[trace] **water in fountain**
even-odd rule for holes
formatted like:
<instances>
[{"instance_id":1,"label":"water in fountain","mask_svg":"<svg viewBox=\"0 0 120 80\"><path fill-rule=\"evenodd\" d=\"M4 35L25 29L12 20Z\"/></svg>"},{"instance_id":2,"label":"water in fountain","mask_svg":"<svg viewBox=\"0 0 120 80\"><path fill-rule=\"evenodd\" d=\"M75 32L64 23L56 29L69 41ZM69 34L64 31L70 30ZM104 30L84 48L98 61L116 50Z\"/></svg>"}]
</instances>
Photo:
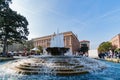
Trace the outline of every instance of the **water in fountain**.
<instances>
[{"instance_id":1,"label":"water in fountain","mask_svg":"<svg viewBox=\"0 0 120 80\"><path fill-rule=\"evenodd\" d=\"M62 38L64 38L63 34L54 34L54 36L52 36L51 41L50 47L64 47L64 39Z\"/></svg>"},{"instance_id":2,"label":"water in fountain","mask_svg":"<svg viewBox=\"0 0 120 80\"><path fill-rule=\"evenodd\" d=\"M51 75L49 74L58 75L71 75L82 74L89 73L97 71L102 70L107 67L105 65L96 60L85 57L79 56L67 56L69 55L64 56L64 52L65 54L69 49L64 47L63 34L62 35L58 34L52 38L51 41L51 47L50 47L46 49L50 54L51 52L51 56L40 56L35 58L21 59L10 62L9 62L2 67L2 69L6 75L7 73L10 74L15 75L17 74L20 75L18 74L27 75L42 74L41 75L47 74ZM61 44L58 43L60 42Z\"/></svg>"},{"instance_id":3,"label":"water in fountain","mask_svg":"<svg viewBox=\"0 0 120 80\"><path fill-rule=\"evenodd\" d=\"M64 45L63 34L54 34L56 35L51 38L51 43L50 47L49 47L45 50L52 55L55 55L53 56L58 55L56 56L60 55L64 55L64 53L66 53L69 49L70 48L65 48Z\"/></svg>"}]
</instances>

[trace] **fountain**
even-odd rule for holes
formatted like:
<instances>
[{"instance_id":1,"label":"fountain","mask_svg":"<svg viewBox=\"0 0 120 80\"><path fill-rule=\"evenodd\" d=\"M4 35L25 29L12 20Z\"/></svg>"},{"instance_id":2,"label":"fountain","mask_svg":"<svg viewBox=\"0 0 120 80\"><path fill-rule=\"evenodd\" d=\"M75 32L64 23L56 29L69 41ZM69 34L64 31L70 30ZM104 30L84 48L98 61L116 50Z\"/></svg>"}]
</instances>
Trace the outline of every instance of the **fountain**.
<instances>
[{"instance_id":1,"label":"fountain","mask_svg":"<svg viewBox=\"0 0 120 80\"><path fill-rule=\"evenodd\" d=\"M66 53L69 49L70 48L65 48L64 45L63 34L56 34L53 38L52 36L51 43L50 47L49 47L45 50L53 56L55 56L56 54L56 56L60 55L60 56L65 54L63 53Z\"/></svg>"},{"instance_id":2,"label":"fountain","mask_svg":"<svg viewBox=\"0 0 120 80\"><path fill-rule=\"evenodd\" d=\"M93 72L99 70L101 70L105 68L104 64L103 64L96 60L88 58L88 57L79 56L75 56L63 55L70 49L64 47L63 34L57 34L53 37L52 37L51 41L51 45L46 50L46 51L51 54L49 55L44 55L37 57L30 58L24 59L15 60L4 65L4 69L6 69L6 71L9 71L16 74L16 73L18 74L27 75L44 74L61 75L72 75L83 74Z\"/></svg>"}]
</instances>

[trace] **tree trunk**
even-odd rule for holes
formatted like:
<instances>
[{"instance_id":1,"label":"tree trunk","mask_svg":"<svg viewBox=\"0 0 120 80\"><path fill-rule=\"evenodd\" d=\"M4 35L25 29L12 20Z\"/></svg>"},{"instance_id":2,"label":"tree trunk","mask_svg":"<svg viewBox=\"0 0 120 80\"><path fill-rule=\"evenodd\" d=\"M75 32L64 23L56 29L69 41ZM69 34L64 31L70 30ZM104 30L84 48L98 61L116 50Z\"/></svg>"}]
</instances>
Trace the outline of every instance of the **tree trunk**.
<instances>
[{"instance_id":1,"label":"tree trunk","mask_svg":"<svg viewBox=\"0 0 120 80\"><path fill-rule=\"evenodd\" d=\"M3 46L3 56L6 56L6 52L7 42L7 36L5 36L5 38L3 42L4 43Z\"/></svg>"}]
</instances>

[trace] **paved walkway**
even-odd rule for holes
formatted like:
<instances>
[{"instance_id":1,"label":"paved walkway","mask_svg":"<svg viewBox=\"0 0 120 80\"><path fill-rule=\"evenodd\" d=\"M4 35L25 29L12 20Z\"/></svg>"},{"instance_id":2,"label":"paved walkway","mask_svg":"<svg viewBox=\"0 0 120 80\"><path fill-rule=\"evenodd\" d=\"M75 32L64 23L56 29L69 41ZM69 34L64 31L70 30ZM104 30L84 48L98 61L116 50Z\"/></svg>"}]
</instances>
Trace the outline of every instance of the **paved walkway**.
<instances>
[{"instance_id":1,"label":"paved walkway","mask_svg":"<svg viewBox=\"0 0 120 80\"><path fill-rule=\"evenodd\" d=\"M120 59L116 58L105 58L105 60L112 62L114 62L119 63L120 61Z\"/></svg>"},{"instance_id":2,"label":"paved walkway","mask_svg":"<svg viewBox=\"0 0 120 80\"><path fill-rule=\"evenodd\" d=\"M0 57L0 61L6 61L13 60L15 58L9 57Z\"/></svg>"}]
</instances>

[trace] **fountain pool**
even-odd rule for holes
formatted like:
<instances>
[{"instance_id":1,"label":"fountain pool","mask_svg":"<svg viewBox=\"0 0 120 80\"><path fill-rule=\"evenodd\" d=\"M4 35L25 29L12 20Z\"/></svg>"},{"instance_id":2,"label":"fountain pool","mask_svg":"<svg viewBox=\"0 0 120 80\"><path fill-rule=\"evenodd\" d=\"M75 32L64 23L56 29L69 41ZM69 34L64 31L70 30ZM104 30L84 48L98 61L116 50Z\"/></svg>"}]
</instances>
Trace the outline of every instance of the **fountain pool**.
<instances>
[{"instance_id":1,"label":"fountain pool","mask_svg":"<svg viewBox=\"0 0 120 80\"><path fill-rule=\"evenodd\" d=\"M0 80L120 80L120 75L119 77L120 71L120 64L118 63L117 63L102 61L99 62L103 63L107 65L107 68L103 70L94 71L87 74L77 75L70 75L66 76L54 75L45 74L35 75L25 75L13 73L10 73L10 69L8 72L7 69L2 70L2 69L6 63L8 63L6 64L13 62L11 61L7 62L0 62L0 69L1 67L0 72Z\"/></svg>"},{"instance_id":2,"label":"fountain pool","mask_svg":"<svg viewBox=\"0 0 120 80\"><path fill-rule=\"evenodd\" d=\"M41 74L45 74L60 75L72 75L83 74L91 72L93 72L105 69L106 67L105 65L93 59L91 59L86 57L78 56L80 57L76 56L41 56L37 58L35 58L21 59L6 63L1 69L4 70L6 70L6 72L12 74L12 73L16 74L29 75L37 74L37 75Z\"/></svg>"}]
</instances>

